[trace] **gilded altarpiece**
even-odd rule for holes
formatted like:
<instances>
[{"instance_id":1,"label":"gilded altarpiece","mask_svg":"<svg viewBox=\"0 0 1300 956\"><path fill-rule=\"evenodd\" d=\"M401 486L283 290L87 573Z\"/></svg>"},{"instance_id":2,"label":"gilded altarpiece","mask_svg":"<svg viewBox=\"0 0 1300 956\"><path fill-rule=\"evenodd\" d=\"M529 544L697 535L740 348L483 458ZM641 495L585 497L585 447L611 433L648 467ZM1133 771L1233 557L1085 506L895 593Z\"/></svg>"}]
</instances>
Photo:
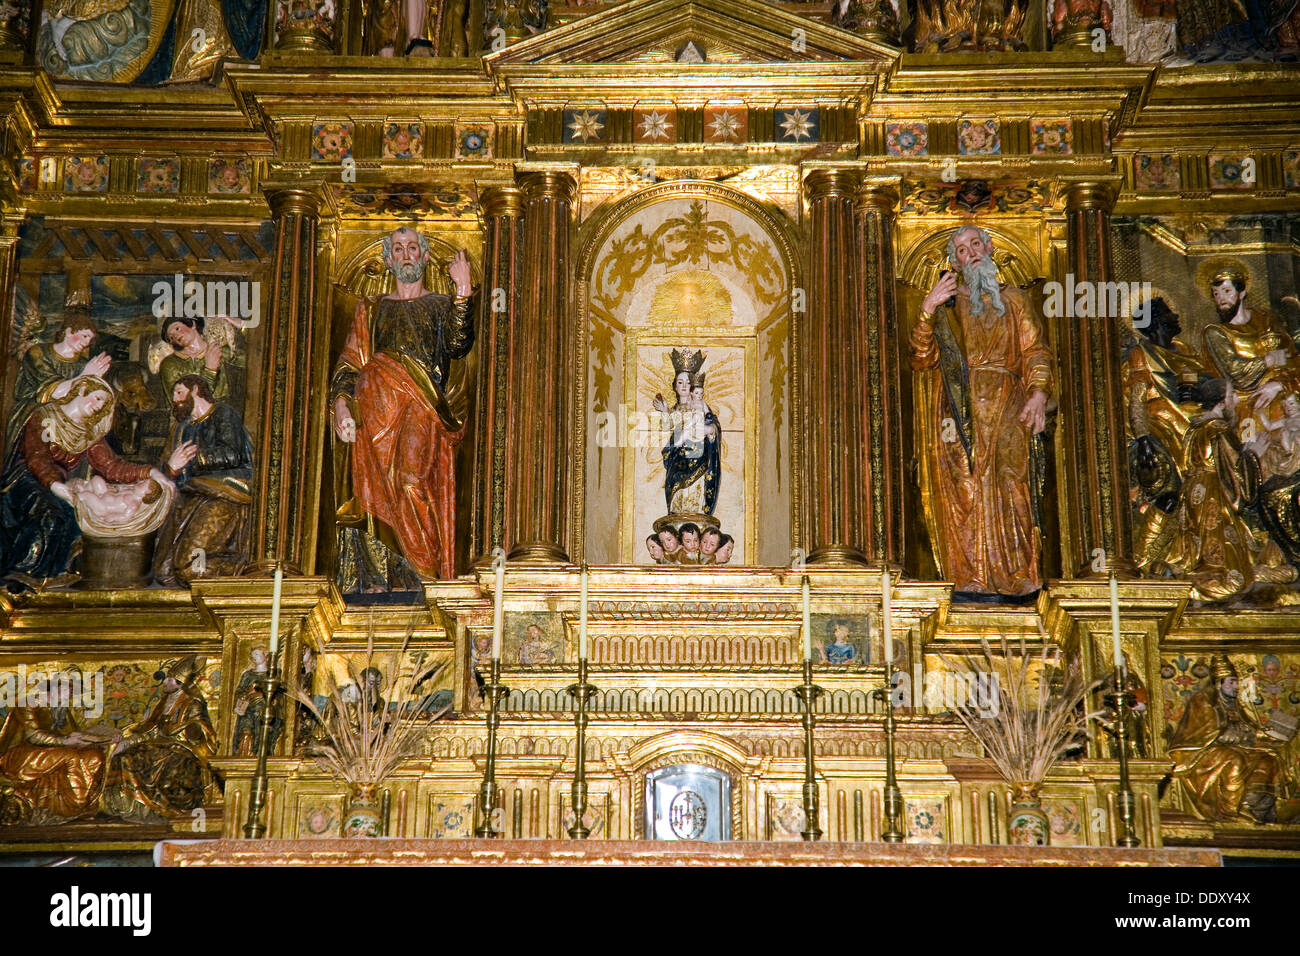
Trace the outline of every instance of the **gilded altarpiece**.
<instances>
[{"instance_id":1,"label":"gilded altarpiece","mask_svg":"<svg viewBox=\"0 0 1300 956\"><path fill-rule=\"evenodd\" d=\"M613 8L598 3L510 21L506 48L480 51L484 11L453 2L409 37L450 58L387 57L385 40L405 35L389 3L372 20L343 0L336 8L279 3L262 51L222 3L209 48L152 65L148 81L221 75L213 85L132 86L169 26L199 17L201 4L165 4L135 23L135 46L82 86L46 22L34 29L37 61L3 38L6 152L0 187L6 469L28 422L43 428L59 384L97 365L52 444L108 443L65 476L82 508L128 523L198 476L190 515L235 535L211 546L173 533L163 563L123 533L82 534L4 551L9 587L0 596L0 671L103 677L103 706L0 706L0 843L12 850L147 848L161 836L241 836L249 812L268 665L273 563L285 565L278 665L290 686L325 703L332 683L381 695L385 714L437 709L414 754L381 785L387 835L449 840L473 834L489 742L483 698L492 637L493 548L509 552L494 795L503 837L563 839L574 820L572 685L579 650L579 563L590 565L589 827L595 840L644 838L646 779L687 764L728 776L732 839L800 840L805 766L796 686L803 650L796 548L807 552L817 704L815 781L826 840L879 841L885 828L882 569L893 570L893 666L905 676L897 746L907 843L1005 843L1010 791L926 680L1002 637L1033 652L1054 644L1097 687L1086 706L1103 717L1040 791L1055 847L1115 845L1117 780L1108 571L1119 573L1120 645L1135 706L1131 761L1141 841L1295 854L1300 693L1293 481L1300 472L1297 269L1300 150L1293 68L1273 60L1158 64L1177 32L1121 3L1107 52L1070 47L1088 24L984 23L998 35L923 38L914 57L847 8L830 17L756 0L656 0ZM956 596L937 553L908 341L949 258L947 243L970 225L987 231L998 287L1018 289L1041 315L1057 387L1047 411L1041 526L1043 589L1017 603ZM329 408L331 378L359 300L395 290L381 246L401 226L428 242L423 288L450 296L458 253L468 255L476 341L441 384L464 434L454 453L454 573L388 600L352 587L337 548L350 519L347 452ZM268 835L326 843L345 826L350 789L315 762L321 732L298 700L269 721ZM245 430L249 455L218 476L187 473L184 428L212 420L210 406ZM1118 282L1136 295L1101 317L1052 313L1054 286ZM444 664L434 680L402 696L393 692L422 661ZM1226 766L1252 782L1220 793L1205 779Z\"/></svg>"}]
</instances>

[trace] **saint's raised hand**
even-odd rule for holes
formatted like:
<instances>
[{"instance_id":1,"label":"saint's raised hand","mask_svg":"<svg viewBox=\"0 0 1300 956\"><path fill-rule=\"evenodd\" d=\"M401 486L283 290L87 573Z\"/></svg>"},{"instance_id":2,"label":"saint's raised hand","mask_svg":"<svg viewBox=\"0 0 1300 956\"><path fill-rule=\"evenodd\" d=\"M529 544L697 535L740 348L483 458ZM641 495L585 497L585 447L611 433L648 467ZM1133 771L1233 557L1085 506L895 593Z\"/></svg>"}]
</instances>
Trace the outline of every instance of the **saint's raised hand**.
<instances>
[{"instance_id":1,"label":"saint's raised hand","mask_svg":"<svg viewBox=\"0 0 1300 956\"><path fill-rule=\"evenodd\" d=\"M923 311L933 314L938 307L956 294L958 286L958 277L956 272L946 272L936 283L924 300L922 306Z\"/></svg>"},{"instance_id":2,"label":"saint's raised hand","mask_svg":"<svg viewBox=\"0 0 1300 956\"><path fill-rule=\"evenodd\" d=\"M455 286L457 296L468 296L472 290L472 273L468 256L464 250L460 250L453 257L449 265L449 274Z\"/></svg>"}]
</instances>

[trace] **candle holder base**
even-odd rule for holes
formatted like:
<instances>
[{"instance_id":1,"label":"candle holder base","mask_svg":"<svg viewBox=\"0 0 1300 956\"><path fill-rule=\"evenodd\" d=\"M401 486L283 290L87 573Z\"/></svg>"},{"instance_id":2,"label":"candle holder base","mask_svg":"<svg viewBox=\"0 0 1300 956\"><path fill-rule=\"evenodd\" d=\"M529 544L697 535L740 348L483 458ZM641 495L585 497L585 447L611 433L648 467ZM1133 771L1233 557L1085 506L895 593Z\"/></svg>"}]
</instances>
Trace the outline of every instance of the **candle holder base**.
<instances>
[{"instance_id":1,"label":"candle holder base","mask_svg":"<svg viewBox=\"0 0 1300 956\"><path fill-rule=\"evenodd\" d=\"M883 795L883 805L885 824L885 828L881 835L881 841L888 843L903 843L905 839L905 834L902 829L903 801L900 788L896 785L886 784Z\"/></svg>"},{"instance_id":2,"label":"candle holder base","mask_svg":"<svg viewBox=\"0 0 1300 956\"><path fill-rule=\"evenodd\" d=\"M803 794L805 821L805 828L801 832L802 839L809 842L818 840L822 837L823 832L818 825L819 819L819 796L817 792L817 786L814 782L804 784Z\"/></svg>"},{"instance_id":3,"label":"candle holder base","mask_svg":"<svg viewBox=\"0 0 1300 956\"><path fill-rule=\"evenodd\" d=\"M579 840L586 840L592 831L586 826L575 823L574 826L568 828L567 832L572 839Z\"/></svg>"},{"instance_id":4,"label":"candle holder base","mask_svg":"<svg viewBox=\"0 0 1300 956\"><path fill-rule=\"evenodd\" d=\"M1136 799L1131 790L1121 790L1117 797L1117 808L1120 816L1121 830L1116 842L1117 846L1132 848L1141 847L1141 841L1136 834L1134 825L1136 817Z\"/></svg>"}]
</instances>

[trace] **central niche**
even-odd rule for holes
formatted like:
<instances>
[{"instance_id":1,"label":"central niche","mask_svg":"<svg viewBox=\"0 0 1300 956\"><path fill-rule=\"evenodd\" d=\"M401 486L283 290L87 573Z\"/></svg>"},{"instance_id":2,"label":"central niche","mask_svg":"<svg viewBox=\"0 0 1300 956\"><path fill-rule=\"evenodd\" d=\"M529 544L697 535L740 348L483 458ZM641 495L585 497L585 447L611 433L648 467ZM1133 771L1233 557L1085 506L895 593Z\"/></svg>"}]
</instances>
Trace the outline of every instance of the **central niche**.
<instances>
[{"instance_id":1,"label":"central niche","mask_svg":"<svg viewBox=\"0 0 1300 956\"><path fill-rule=\"evenodd\" d=\"M676 183L646 191L601 217L587 249L584 312L589 342L586 414L586 559L592 563L724 567L783 564L788 561L791 536L789 392L790 256L778 223L748 196L715 184Z\"/></svg>"},{"instance_id":2,"label":"central niche","mask_svg":"<svg viewBox=\"0 0 1300 956\"><path fill-rule=\"evenodd\" d=\"M632 397L634 411L626 431L632 453L622 455L624 487L631 486L633 562L688 565L744 563L744 555L754 553L747 503L755 500L755 464L758 436L746 425L753 421L755 337L751 330L735 328L730 294L717 274L697 269L670 274L655 287L647 328L630 330L626 338L624 395ZM637 537L646 542L645 555L638 554ZM677 325L690 331L672 332Z\"/></svg>"}]
</instances>

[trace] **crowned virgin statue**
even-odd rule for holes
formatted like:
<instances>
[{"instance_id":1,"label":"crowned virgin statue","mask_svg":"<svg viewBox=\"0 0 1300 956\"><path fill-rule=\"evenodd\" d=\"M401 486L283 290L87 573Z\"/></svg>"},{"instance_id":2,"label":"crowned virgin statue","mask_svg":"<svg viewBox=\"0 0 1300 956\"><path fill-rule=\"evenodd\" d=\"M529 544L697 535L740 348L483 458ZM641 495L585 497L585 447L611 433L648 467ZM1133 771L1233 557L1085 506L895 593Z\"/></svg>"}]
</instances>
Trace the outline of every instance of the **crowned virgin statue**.
<instances>
[{"instance_id":1,"label":"crowned virgin statue","mask_svg":"<svg viewBox=\"0 0 1300 956\"><path fill-rule=\"evenodd\" d=\"M652 562L663 565L724 565L730 562L737 547L732 535L724 533L715 514L721 483L722 461L722 428L717 413L704 399L705 377L702 367L707 357L701 350L672 349L674 405L670 407L662 394L656 394L651 405L658 414L658 436L645 451L650 464L664 464L663 490L667 513L656 520L644 543Z\"/></svg>"},{"instance_id":2,"label":"crowned virgin statue","mask_svg":"<svg viewBox=\"0 0 1300 956\"><path fill-rule=\"evenodd\" d=\"M704 400L705 376L701 369L706 357L699 349L690 355L684 349L674 349L671 356L674 370L674 390L677 403L670 409L662 395L656 395L653 406L659 413L664 438L661 451L665 472L664 484L666 505L670 517L695 517L712 516L717 502L721 473L721 432L716 415Z\"/></svg>"}]
</instances>

